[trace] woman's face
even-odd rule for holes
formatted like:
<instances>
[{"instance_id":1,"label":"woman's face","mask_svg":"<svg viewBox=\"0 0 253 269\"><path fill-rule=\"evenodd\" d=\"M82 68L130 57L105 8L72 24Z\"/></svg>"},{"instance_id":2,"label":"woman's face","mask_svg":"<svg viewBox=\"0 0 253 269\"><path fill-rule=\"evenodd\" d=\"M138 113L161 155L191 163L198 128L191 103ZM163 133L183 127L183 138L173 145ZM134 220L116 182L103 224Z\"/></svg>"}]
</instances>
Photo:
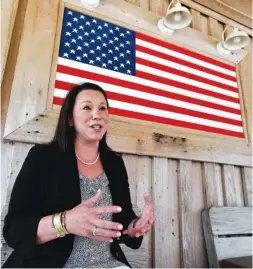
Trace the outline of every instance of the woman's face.
<instances>
[{"instance_id":1,"label":"woman's face","mask_svg":"<svg viewBox=\"0 0 253 269\"><path fill-rule=\"evenodd\" d=\"M76 139L80 139L89 142L97 141L101 140L103 136L106 132L108 127L109 116L108 109L105 98L102 93L94 90L83 90L77 95L75 103L73 110L73 118L71 122L74 126L76 131Z\"/></svg>"}]
</instances>

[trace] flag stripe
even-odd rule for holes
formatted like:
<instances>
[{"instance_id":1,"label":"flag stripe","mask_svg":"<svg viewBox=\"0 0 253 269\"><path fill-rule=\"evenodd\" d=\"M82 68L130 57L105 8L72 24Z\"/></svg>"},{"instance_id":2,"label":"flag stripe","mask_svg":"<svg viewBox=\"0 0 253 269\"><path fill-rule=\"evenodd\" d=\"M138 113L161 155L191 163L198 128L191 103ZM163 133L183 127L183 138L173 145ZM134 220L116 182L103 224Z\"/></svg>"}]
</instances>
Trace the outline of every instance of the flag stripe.
<instances>
[{"instance_id":1,"label":"flag stripe","mask_svg":"<svg viewBox=\"0 0 253 269\"><path fill-rule=\"evenodd\" d=\"M185 90L200 94L206 95L211 97L215 97L219 99L224 100L238 104L239 104L238 94L236 93L224 90L224 93L230 94L230 96L224 94L218 93L211 91L205 90L201 88L185 84L177 81L173 81L168 79L160 81L156 77L152 76L154 78L150 81L151 75L149 76L144 73L142 76L136 77L109 70L86 64L76 62L71 60L67 60L59 57L58 61L59 65L67 66L71 66L76 69L74 74L81 77L83 70L88 70L92 73L103 75L113 78L116 77L121 80L126 81L132 82L146 86L150 86L156 88L164 89L165 90L170 91L170 86L174 87L173 90L177 93L181 90ZM69 71L73 71L70 68ZM68 72L63 72L66 73Z\"/></svg>"},{"instance_id":2,"label":"flag stripe","mask_svg":"<svg viewBox=\"0 0 253 269\"><path fill-rule=\"evenodd\" d=\"M189 50L175 45L143 34L137 32L136 35L136 41L141 41L140 43L136 42L139 46L141 42L147 42L151 44L153 44L160 47L161 48L165 48L174 52L177 52L179 56L184 57L190 60L205 66L208 62L210 67L212 66L212 70L214 66L219 67L224 73L224 70L229 71L235 72L235 67L232 65L226 64L217 60L211 58ZM155 50L159 51L161 50L157 49Z\"/></svg>"},{"instance_id":3,"label":"flag stripe","mask_svg":"<svg viewBox=\"0 0 253 269\"><path fill-rule=\"evenodd\" d=\"M140 70L146 70L147 67L157 69L157 70L167 72L169 77L172 79L182 81L182 79L186 81L191 81L192 85L196 85L195 81L201 82L201 84L196 84L199 86L205 87L207 89L211 89L210 85L215 86L214 90L217 87L223 89L230 90L228 91L238 92L238 88L234 87L218 82L205 78L195 75L191 74L187 72L172 68L171 67L160 64L159 63L147 60L136 57L136 66L138 70L139 70L138 66L142 66L144 67ZM187 77L189 80L186 80Z\"/></svg>"},{"instance_id":4,"label":"flag stripe","mask_svg":"<svg viewBox=\"0 0 253 269\"><path fill-rule=\"evenodd\" d=\"M140 98L133 95L129 95L131 90L129 89L124 89L127 95L122 95L121 93L122 87L116 87L105 83L101 83L100 86L106 90L108 98L114 100L121 101L127 103L135 104L143 106L162 110L170 112L180 113L191 116L210 120L220 122L226 123L239 126L243 126L241 120L235 120L228 117L217 116L213 114L209 114L204 112L193 110L187 108L182 108L179 106L175 106L154 101L147 98ZM68 91L64 91L56 88L55 92L55 96L59 97L64 98ZM238 116L236 115L230 115L233 116ZM201 109L204 110L204 108Z\"/></svg>"},{"instance_id":5,"label":"flag stripe","mask_svg":"<svg viewBox=\"0 0 253 269\"><path fill-rule=\"evenodd\" d=\"M128 89L136 93L134 95L144 95L149 94L155 97L165 98L170 99L172 103L177 104L175 103L185 102L188 106L192 104L193 105L201 106L207 108L214 109L222 114L223 111L230 113L237 114L236 119L241 119L241 113L239 109L230 108L226 106L227 104L223 100L225 106L214 103L193 98L186 96L168 92L159 89L128 82L127 81L123 83L126 88L123 88L121 94L125 94L125 89ZM66 90L70 89L82 80L80 77L77 77L61 73L57 73L57 79L55 83L55 88ZM95 83L96 81L108 83L108 77L101 75L99 77L90 73L86 72L83 74L83 78L85 77ZM117 87L121 89L122 81L114 78L112 82L114 86L115 84L114 88ZM81 81L83 82L87 81L85 78Z\"/></svg>"},{"instance_id":6,"label":"flag stripe","mask_svg":"<svg viewBox=\"0 0 253 269\"><path fill-rule=\"evenodd\" d=\"M152 115L139 112L132 111L120 109L121 108L110 107L110 114L131 118L138 119L165 124L172 125L185 128L189 128L199 130L201 131L212 132L224 135L228 135L236 137L243 138L243 133L234 131L226 130L219 128L215 127L211 127L199 124L186 122L167 118L159 116ZM64 100L65 99L61 98L54 96L53 103L57 105L62 105Z\"/></svg>"},{"instance_id":7,"label":"flag stripe","mask_svg":"<svg viewBox=\"0 0 253 269\"><path fill-rule=\"evenodd\" d=\"M159 51L153 50L149 48L138 45L136 45L136 56L142 58L147 59L147 57L152 58L159 58L162 63L162 58L164 63L167 62L167 65L170 65L177 66L179 70L183 66L188 67L187 71L192 72L199 72L199 74L205 74L205 75L209 74L209 78L210 77L221 79L222 78L229 82L230 81L235 82L236 84L237 80L235 76L233 76L227 75L221 72L207 68L179 58L163 53Z\"/></svg>"}]
</instances>

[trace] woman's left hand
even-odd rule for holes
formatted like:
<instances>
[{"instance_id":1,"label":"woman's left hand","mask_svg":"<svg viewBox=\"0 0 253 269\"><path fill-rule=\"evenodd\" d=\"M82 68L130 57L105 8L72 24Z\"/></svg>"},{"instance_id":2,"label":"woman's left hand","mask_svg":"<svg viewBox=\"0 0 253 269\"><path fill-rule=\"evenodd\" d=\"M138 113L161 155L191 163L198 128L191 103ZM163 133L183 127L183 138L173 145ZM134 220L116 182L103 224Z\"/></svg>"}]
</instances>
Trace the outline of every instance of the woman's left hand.
<instances>
[{"instance_id":1,"label":"woman's left hand","mask_svg":"<svg viewBox=\"0 0 253 269\"><path fill-rule=\"evenodd\" d=\"M123 234L127 234L131 237L139 237L144 235L151 230L151 228L154 222L154 212L153 208L152 201L147 193L145 193L144 196L145 205L143 209L142 215L139 220L135 223L135 227L133 228L128 228L128 229L123 231Z\"/></svg>"}]
</instances>

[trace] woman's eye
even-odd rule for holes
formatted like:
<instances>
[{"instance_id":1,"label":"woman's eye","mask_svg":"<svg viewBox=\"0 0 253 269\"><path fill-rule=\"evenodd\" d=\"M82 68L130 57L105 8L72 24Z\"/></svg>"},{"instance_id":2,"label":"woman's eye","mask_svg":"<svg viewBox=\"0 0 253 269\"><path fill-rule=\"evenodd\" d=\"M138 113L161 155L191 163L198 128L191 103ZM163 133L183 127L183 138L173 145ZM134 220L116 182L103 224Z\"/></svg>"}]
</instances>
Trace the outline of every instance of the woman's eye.
<instances>
[{"instance_id":1,"label":"woman's eye","mask_svg":"<svg viewBox=\"0 0 253 269\"><path fill-rule=\"evenodd\" d=\"M105 107L102 107L99 109L104 111L108 109Z\"/></svg>"},{"instance_id":2,"label":"woman's eye","mask_svg":"<svg viewBox=\"0 0 253 269\"><path fill-rule=\"evenodd\" d=\"M86 106L82 109L85 110L90 110L92 109L88 106Z\"/></svg>"}]
</instances>

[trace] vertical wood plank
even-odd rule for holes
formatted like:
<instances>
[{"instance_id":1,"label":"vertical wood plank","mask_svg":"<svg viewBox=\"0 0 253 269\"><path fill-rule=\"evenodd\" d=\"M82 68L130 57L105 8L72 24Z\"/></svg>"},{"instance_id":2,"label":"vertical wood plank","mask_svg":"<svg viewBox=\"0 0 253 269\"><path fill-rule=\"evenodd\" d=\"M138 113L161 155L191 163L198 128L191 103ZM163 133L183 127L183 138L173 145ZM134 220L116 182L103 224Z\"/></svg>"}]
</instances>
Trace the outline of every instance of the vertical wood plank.
<instances>
[{"instance_id":1,"label":"vertical wood plank","mask_svg":"<svg viewBox=\"0 0 253 269\"><path fill-rule=\"evenodd\" d=\"M202 26L201 13L196 10L192 9L191 8L192 19L191 26L192 28L197 30L200 31L202 30Z\"/></svg>"},{"instance_id":2,"label":"vertical wood plank","mask_svg":"<svg viewBox=\"0 0 253 269\"><path fill-rule=\"evenodd\" d=\"M242 167L241 170L242 179L243 189L244 196L245 206L249 206L252 207L252 168L248 167Z\"/></svg>"},{"instance_id":3,"label":"vertical wood plank","mask_svg":"<svg viewBox=\"0 0 253 269\"><path fill-rule=\"evenodd\" d=\"M168 9L169 1L167 0L149 0L150 2L149 1L150 5L149 3L150 11L151 11L160 16L164 16L166 15L167 7ZM172 6L174 6L173 4Z\"/></svg>"},{"instance_id":4,"label":"vertical wood plank","mask_svg":"<svg viewBox=\"0 0 253 269\"><path fill-rule=\"evenodd\" d=\"M193 215L193 230L190 232L194 235L193 239L194 255L195 253L194 259L194 263L190 266L197 268L204 268L208 267L207 255L204 236L203 232L202 219L202 212L204 209L204 195L203 190L204 190L203 186L202 171L201 162L192 162L192 178L191 182L192 186L192 192L191 196L192 204L191 210Z\"/></svg>"},{"instance_id":5,"label":"vertical wood plank","mask_svg":"<svg viewBox=\"0 0 253 269\"><path fill-rule=\"evenodd\" d=\"M180 173L179 178L180 186L179 190L180 204L180 217L182 252L182 262L181 266L188 268L200 268L207 267L207 255L205 245L204 237L202 227L202 222L201 213L204 208L204 199L202 177L201 163L195 162L180 160L179 169Z\"/></svg>"},{"instance_id":6,"label":"vertical wood plank","mask_svg":"<svg viewBox=\"0 0 253 269\"><path fill-rule=\"evenodd\" d=\"M18 143L19 142L12 143L6 142L2 144L1 153L4 158L2 158L1 167L2 167L1 172L1 176L2 180L1 181L2 185L1 192L1 206L2 204L1 211L3 207L3 206L9 204L10 195L17 176L28 153L28 152L33 145L34 144Z\"/></svg>"},{"instance_id":7,"label":"vertical wood plank","mask_svg":"<svg viewBox=\"0 0 253 269\"><path fill-rule=\"evenodd\" d=\"M2 80L8 53L11 41L12 34L15 20L18 8L19 0L2 0L1 3L1 82L2 84Z\"/></svg>"},{"instance_id":8,"label":"vertical wood plank","mask_svg":"<svg viewBox=\"0 0 253 269\"><path fill-rule=\"evenodd\" d=\"M221 40L222 36L223 28L223 24L220 23L216 20L210 17L208 18L209 24L208 22L209 26L209 35L211 35L213 37L218 38L216 39Z\"/></svg>"},{"instance_id":9,"label":"vertical wood plank","mask_svg":"<svg viewBox=\"0 0 253 269\"><path fill-rule=\"evenodd\" d=\"M201 15L201 29L202 33L203 33L207 35L209 34L208 31L209 31L208 28L208 17L202 14Z\"/></svg>"},{"instance_id":10,"label":"vertical wood plank","mask_svg":"<svg viewBox=\"0 0 253 269\"><path fill-rule=\"evenodd\" d=\"M28 0L23 29L15 71L6 123L5 130L5 135L10 133L26 122L31 119L39 113L43 112L46 106L47 91L49 82L50 72L57 21L59 0L48 0L38 1ZM23 100L25 95L27 96L27 100Z\"/></svg>"},{"instance_id":11,"label":"vertical wood plank","mask_svg":"<svg viewBox=\"0 0 253 269\"><path fill-rule=\"evenodd\" d=\"M169 210L169 195L168 197L169 183L168 185L169 179L168 162L167 158L163 158L155 157L153 160L153 169L152 167L153 175L153 186L155 210L155 214L156 218L154 236L154 257L153 266L156 268L166 267L165 268L169 267L169 258L170 240L171 234L168 229L168 225L171 221L168 214Z\"/></svg>"},{"instance_id":12,"label":"vertical wood plank","mask_svg":"<svg viewBox=\"0 0 253 269\"><path fill-rule=\"evenodd\" d=\"M223 174L224 194L224 200L225 206L244 206L243 194L242 189L241 179L239 167L235 167L231 165L223 165Z\"/></svg>"},{"instance_id":13,"label":"vertical wood plank","mask_svg":"<svg viewBox=\"0 0 253 269\"><path fill-rule=\"evenodd\" d=\"M134 5L139 6L140 6L140 0L124 0L127 2Z\"/></svg>"},{"instance_id":14,"label":"vertical wood plank","mask_svg":"<svg viewBox=\"0 0 253 269\"><path fill-rule=\"evenodd\" d=\"M140 7L145 10L149 10L149 0L140 0Z\"/></svg>"},{"instance_id":15,"label":"vertical wood plank","mask_svg":"<svg viewBox=\"0 0 253 269\"><path fill-rule=\"evenodd\" d=\"M140 216L144 203L144 198L143 196L146 191L151 197L151 158L141 156L124 154L123 157L126 167L128 175L129 181L130 190L133 207L137 206L139 210L135 213ZM152 267L152 231L146 236L144 238L141 246L138 250L133 250L129 248L124 245L121 246L123 250L126 255L128 260L132 267L139 268L143 268Z\"/></svg>"},{"instance_id":16,"label":"vertical wood plank","mask_svg":"<svg viewBox=\"0 0 253 269\"><path fill-rule=\"evenodd\" d=\"M208 208L212 206L222 206L224 205L223 194L222 182L221 167L219 164L209 163L204 163L203 166L203 181L205 192L205 208Z\"/></svg>"},{"instance_id":17,"label":"vertical wood plank","mask_svg":"<svg viewBox=\"0 0 253 269\"><path fill-rule=\"evenodd\" d=\"M193 236L196 236L192 234L193 226L193 215L191 211L192 193L192 161L180 160L179 165L179 180L180 188L179 186L180 210L180 218L181 238L182 250L181 248L182 254L181 267L187 268L194 267L194 262L195 250L193 244Z\"/></svg>"},{"instance_id":18,"label":"vertical wood plank","mask_svg":"<svg viewBox=\"0 0 253 269\"><path fill-rule=\"evenodd\" d=\"M169 221L167 225L169 233L169 244L170 246L168 250L169 252L169 256L168 267L173 268L180 268L180 240L179 217L179 200L178 196L179 190L179 184L178 177L179 179L178 164L178 160L168 160L168 189L166 191L168 198L168 204L169 208L168 217Z\"/></svg>"}]
</instances>

